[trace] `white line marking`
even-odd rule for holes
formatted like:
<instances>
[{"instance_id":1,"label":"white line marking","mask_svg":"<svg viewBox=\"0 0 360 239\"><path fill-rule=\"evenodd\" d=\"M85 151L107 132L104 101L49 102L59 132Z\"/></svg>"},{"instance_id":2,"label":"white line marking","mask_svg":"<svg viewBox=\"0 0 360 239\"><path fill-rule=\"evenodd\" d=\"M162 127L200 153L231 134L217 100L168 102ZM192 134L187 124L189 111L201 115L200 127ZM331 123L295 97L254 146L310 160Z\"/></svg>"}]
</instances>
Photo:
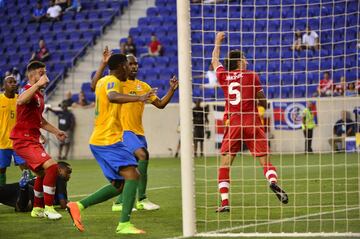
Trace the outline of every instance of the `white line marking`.
<instances>
[{"instance_id":1,"label":"white line marking","mask_svg":"<svg viewBox=\"0 0 360 239\"><path fill-rule=\"evenodd\" d=\"M230 237L238 237L242 236L245 237L250 236L255 233L237 233L219 234L217 233L225 232L252 227L266 225L274 224L284 222L292 221L300 219L318 216L329 214L336 213L360 209L360 207L354 207L352 208L342 209L331 211L324 212L320 213L316 213L305 215L295 217L276 220L260 223L255 223L242 226L235 227L222 229L208 232L204 233L195 234L195 237L199 236L200 237L227 237L227 235ZM328 235L335 236L344 237L345 234L350 237L355 236L355 237L359 235L358 233L346 233L343 235L340 233L321 233L323 237ZM312 236L316 237L320 235L319 233L303 233L302 236ZM283 236L293 237L296 233L287 233ZM180 237L165 238L168 239L181 239L185 237L179 236ZM270 233L269 231L268 235L274 235L275 238L280 236L275 233ZM261 237L268 234L266 233L262 234L256 234ZM299 232L297 235L299 236Z\"/></svg>"},{"instance_id":2,"label":"white line marking","mask_svg":"<svg viewBox=\"0 0 360 239\"><path fill-rule=\"evenodd\" d=\"M160 187L148 188L147 191L161 190L165 189L176 188L181 188L178 186L162 186L164 187ZM75 198L88 196L88 195L92 193L87 193L89 194L84 194L72 195L68 197L70 198Z\"/></svg>"},{"instance_id":3,"label":"white line marking","mask_svg":"<svg viewBox=\"0 0 360 239\"><path fill-rule=\"evenodd\" d=\"M292 233L222 233L212 234L204 233L196 234L196 237L214 238L225 237L233 238L246 237L257 237L262 238L266 237L269 238L290 237L297 237L295 238L304 237L317 237L315 238L324 237L343 237L341 238L348 237L354 237L358 238L360 237L360 233L329 233L324 232L318 233L299 233L296 232Z\"/></svg>"},{"instance_id":4,"label":"white line marking","mask_svg":"<svg viewBox=\"0 0 360 239\"><path fill-rule=\"evenodd\" d=\"M360 208L360 207L354 207L352 208L342 209L331 211L324 212L318 213L309 214L295 217L282 219L269 221L260 223L254 223L242 226L235 227L222 229L208 232L206 233L213 233L226 232L235 230L242 229L259 226L275 224L284 222L293 221L300 219L318 216L329 214L338 213L347 211L356 210Z\"/></svg>"}]
</instances>

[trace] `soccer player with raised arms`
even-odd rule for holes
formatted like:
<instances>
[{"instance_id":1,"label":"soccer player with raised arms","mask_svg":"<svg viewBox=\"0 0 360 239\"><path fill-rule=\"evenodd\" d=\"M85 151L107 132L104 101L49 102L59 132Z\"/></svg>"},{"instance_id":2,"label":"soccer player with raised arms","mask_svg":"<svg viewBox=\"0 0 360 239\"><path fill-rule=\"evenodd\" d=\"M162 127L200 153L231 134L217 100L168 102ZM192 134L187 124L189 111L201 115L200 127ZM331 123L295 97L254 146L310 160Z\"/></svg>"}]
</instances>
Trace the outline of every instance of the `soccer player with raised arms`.
<instances>
[{"instance_id":1,"label":"soccer player with raised arms","mask_svg":"<svg viewBox=\"0 0 360 239\"><path fill-rule=\"evenodd\" d=\"M149 100L155 92L151 91L143 95L137 96L127 95L123 94L123 82L127 79L129 72L129 67L126 56L122 54L114 54L108 60L107 64L110 70L110 74L100 79L96 86L95 126L89 142L91 151L101 168L105 177L109 180L110 184L106 185L94 193L77 202L71 202L66 205L75 225L80 231L84 231L84 227L81 221L81 211L88 207L105 201L113 197L119 195L121 191L123 195L123 208L119 223L116 229L116 233L123 234L139 234L146 233L142 230L138 229L130 222L130 216L135 200L138 183L140 174L137 169L137 161L134 156L123 143L123 128L121 122L121 108L123 103L134 102L144 102Z\"/></svg>"},{"instance_id":2,"label":"soccer player with raised arms","mask_svg":"<svg viewBox=\"0 0 360 239\"><path fill-rule=\"evenodd\" d=\"M17 103L17 108L16 123L11 132L10 138L13 140L13 147L16 153L25 160L29 168L36 173L37 177L34 184L34 203L31 215L33 217L45 217L54 220L59 219L62 217L53 207L55 191L56 191L56 181L58 174L58 166L55 160L49 155L45 151L43 146L40 142L40 128L41 128L55 135L59 141L64 141L66 137L65 133L54 126L42 117L44 106L44 97L42 90L48 85L49 80L46 74L46 67L44 63L37 61L33 61L28 64L27 69L28 84L24 86L22 93L18 96Z\"/></svg>"},{"instance_id":3,"label":"soccer player with raised arms","mask_svg":"<svg viewBox=\"0 0 360 239\"><path fill-rule=\"evenodd\" d=\"M18 95L16 94L17 90L17 84L16 80L14 76L11 75L4 78L4 93L0 95L0 186L6 184L6 169L10 166L12 158L14 159L14 163L19 166L22 170L27 168L26 163L22 158L17 155L13 149L13 144L9 137L10 137L10 133L15 124L16 120L16 103Z\"/></svg>"},{"instance_id":4,"label":"soccer player with raised arms","mask_svg":"<svg viewBox=\"0 0 360 239\"><path fill-rule=\"evenodd\" d=\"M142 122L142 118L144 110L145 102L135 102L124 104L121 109L121 121L124 131L124 143L135 156L138 160L138 169L140 173L140 179L138 189L138 200L135 207L140 210L155 210L160 208L160 206L151 202L146 195L147 181L148 177L147 172L149 160L149 153L147 149L147 143L144 132L144 128ZM126 81L124 82L123 93L131 95L141 95L151 91L151 87L146 83L137 79L136 77L138 72L138 62L136 57L132 55L128 55L127 58L130 68L130 72ZM175 76L170 79L170 87L166 95L161 99L154 95L153 95L148 102L160 109L164 109L171 99L178 87L178 81ZM111 52L106 47L103 53L103 60L92 80L92 88L94 89L98 81L106 68L107 59L111 56ZM113 211L122 211L122 194L117 198L117 202L112 207Z\"/></svg>"},{"instance_id":5,"label":"soccer player with raised arms","mask_svg":"<svg viewBox=\"0 0 360 239\"><path fill-rule=\"evenodd\" d=\"M223 90L226 101L226 106L229 122L224 135L221 148L221 164L218 171L218 185L221 198L221 205L216 212L226 212L230 211L229 197L230 179L230 168L236 155L240 150L242 140L254 157L258 158L263 170L264 176L269 183L271 189L282 203L288 204L288 196L277 184L277 177L276 169L271 163L269 157L269 151L267 139L257 109L257 104L262 105L265 109L267 105L265 96L260 83L259 77L256 73L246 69L248 63L243 53L239 50L229 51L224 67L220 62L220 48L225 36L225 32L219 32L216 36L214 49L212 55L212 64L215 70L219 84Z\"/></svg>"}]
</instances>

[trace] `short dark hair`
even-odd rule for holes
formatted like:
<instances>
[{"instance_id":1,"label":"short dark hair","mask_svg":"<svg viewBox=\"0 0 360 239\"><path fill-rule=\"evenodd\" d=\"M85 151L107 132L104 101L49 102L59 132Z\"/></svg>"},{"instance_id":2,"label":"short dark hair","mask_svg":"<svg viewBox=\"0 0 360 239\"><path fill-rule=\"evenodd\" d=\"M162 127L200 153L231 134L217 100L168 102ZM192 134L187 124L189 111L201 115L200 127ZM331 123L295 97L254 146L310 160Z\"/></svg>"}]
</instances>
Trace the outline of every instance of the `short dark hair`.
<instances>
[{"instance_id":1,"label":"short dark hair","mask_svg":"<svg viewBox=\"0 0 360 239\"><path fill-rule=\"evenodd\" d=\"M61 168L71 168L71 165L68 163L63 161L59 161L58 164Z\"/></svg>"},{"instance_id":2,"label":"short dark hair","mask_svg":"<svg viewBox=\"0 0 360 239\"><path fill-rule=\"evenodd\" d=\"M242 59L245 59L245 56L243 52L239 50L233 50L229 52L228 56L229 57L225 59L225 64L224 64L226 69L230 71L234 70L238 68L237 62Z\"/></svg>"},{"instance_id":3,"label":"short dark hair","mask_svg":"<svg viewBox=\"0 0 360 239\"><path fill-rule=\"evenodd\" d=\"M119 65L124 64L127 62L127 58L126 55L122 54L113 54L108 61L108 66L110 70L115 70Z\"/></svg>"},{"instance_id":4,"label":"short dark hair","mask_svg":"<svg viewBox=\"0 0 360 239\"><path fill-rule=\"evenodd\" d=\"M27 72L35 70L41 68L45 68L46 66L45 64L39 61L34 61L30 62L27 66Z\"/></svg>"}]
</instances>

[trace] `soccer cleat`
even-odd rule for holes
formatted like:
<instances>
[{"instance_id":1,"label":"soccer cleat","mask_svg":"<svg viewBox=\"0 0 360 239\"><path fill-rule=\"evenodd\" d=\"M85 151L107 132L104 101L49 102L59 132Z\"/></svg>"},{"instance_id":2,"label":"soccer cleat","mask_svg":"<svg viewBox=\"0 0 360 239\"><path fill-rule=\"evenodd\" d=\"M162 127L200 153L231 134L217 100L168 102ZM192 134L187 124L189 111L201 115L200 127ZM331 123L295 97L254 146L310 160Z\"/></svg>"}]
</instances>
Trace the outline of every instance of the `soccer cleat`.
<instances>
[{"instance_id":1,"label":"soccer cleat","mask_svg":"<svg viewBox=\"0 0 360 239\"><path fill-rule=\"evenodd\" d=\"M278 198L283 204L287 204L288 202L288 196L285 191L284 191L275 183L271 183L270 186L270 188L275 194Z\"/></svg>"},{"instance_id":2,"label":"soccer cleat","mask_svg":"<svg viewBox=\"0 0 360 239\"><path fill-rule=\"evenodd\" d=\"M230 212L230 206L223 206L219 207L216 211L216 212L221 213L226 212Z\"/></svg>"},{"instance_id":3,"label":"soccer cleat","mask_svg":"<svg viewBox=\"0 0 360 239\"><path fill-rule=\"evenodd\" d=\"M136 202L136 209L141 210L156 210L160 209L160 206L156 204L153 203L146 198L144 199Z\"/></svg>"},{"instance_id":4,"label":"soccer cleat","mask_svg":"<svg viewBox=\"0 0 360 239\"><path fill-rule=\"evenodd\" d=\"M84 227L81 221L81 215L79 205L75 202L69 202L67 205L67 211L69 212L70 216L73 221L75 227L81 232L85 231L84 230Z\"/></svg>"},{"instance_id":5,"label":"soccer cleat","mask_svg":"<svg viewBox=\"0 0 360 239\"><path fill-rule=\"evenodd\" d=\"M45 217L51 220L58 220L62 218L62 215L57 212L54 208L53 206L45 206L44 213L44 217Z\"/></svg>"},{"instance_id":6,"label":"soccer cleat","mask_svg":"<svg viewBox=\"0 0 360 239\"><path fill-rule=\"evenodd\" d=\"M116 233L121 234L145 234L145 231L142 230L137 228L132 224L130 222L126 222L122 223L120 221L116 229Z\"/></svg>"},{"instance_id":7,"label":"soccer cleat","mask_svg":"<svg viewBox=\"0 0 360 239\"><path fill-rule=\"evenodd\" d=\"M38 207L33 207L32 211L31 212L31 217L37 218L41 218L45 217L44 212L44 208Z\"/></svg>"},{"instance_id":8,"label":"soccer cleat","mask_svg":"<svg viewBox=\"0 0 360 239\"><path fill-rule=\"evenodd\" d=\"M123 207L123 204L122 203L118 204L120 203L113 203L112 207L112 211L115 212L122 211ZM135 208L132 209L133 212L138 210Z\"/></svg>"}]
</instances>

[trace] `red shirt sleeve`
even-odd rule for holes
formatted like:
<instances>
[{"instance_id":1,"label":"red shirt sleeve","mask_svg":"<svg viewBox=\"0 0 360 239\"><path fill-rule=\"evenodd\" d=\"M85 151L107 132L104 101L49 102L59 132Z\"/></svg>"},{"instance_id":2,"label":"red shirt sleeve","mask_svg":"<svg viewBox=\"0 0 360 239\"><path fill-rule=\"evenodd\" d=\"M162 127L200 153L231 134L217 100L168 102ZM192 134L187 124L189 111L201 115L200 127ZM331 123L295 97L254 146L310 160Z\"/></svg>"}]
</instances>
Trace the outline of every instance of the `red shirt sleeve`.
<instances>
[{"instance_id":1,"label":"red shirt sleeve","mask_svg":"<svg viewBox=\"0 0 360 239\"><path fill-rule=\"evenodd\" d=\"M225 85L225 81L227 73L227 72L223 66L221 65L220 65L215 69L216 75L216 76L220 85Z\"/></svg>"}]
</instances>

